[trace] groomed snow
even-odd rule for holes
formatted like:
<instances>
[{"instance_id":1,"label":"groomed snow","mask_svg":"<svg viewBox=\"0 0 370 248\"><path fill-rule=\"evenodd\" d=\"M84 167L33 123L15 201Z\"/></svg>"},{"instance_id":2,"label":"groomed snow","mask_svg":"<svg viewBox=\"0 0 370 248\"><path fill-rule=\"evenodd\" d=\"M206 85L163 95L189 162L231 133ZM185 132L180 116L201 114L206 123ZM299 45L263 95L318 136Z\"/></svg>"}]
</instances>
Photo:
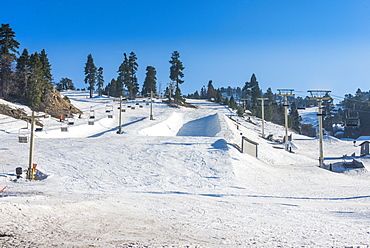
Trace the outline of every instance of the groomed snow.
<instances>
[{"instance_id":1,"label":"groomed snow","mask_svg":"<svg viewBox=\"0 0 370 248\"><path fill-rule=\"evenodd\" d=\"M5 247L350 247L370 247L370 178L367 172L369 164L369 157L356 157L365 164L366 169L337 173L318 168L318 140L293 133L294 154L275 148L280 145L260 138L261 120L252 117L253 124L238 117L224 106L200 100L191 102L198 109L170 108L159 100L154 101L153 108L154 121L149 119L149 105L141 100L124 103L122 117L122 134L116 134L118 122L118 103L107 97L87 98L88 92L69 91L64 93L70 98L73 104L84 112L81 118L75 117L67 132L61 132L61 128L66 125L53 118L43 119L44 130L36 133L34 162L38 164L38 169L50 176L42 181L15 180L15 168L20 166L25 169L28 165L29 144L18 143L18 130L27 126L25 122L0 115L0 188L7 187L0 195L0 246ZM325 138L324 143L326 162L343 161L342 155L361 151L350 141L343 141L333 138ZM258 159L239 152L235 144L240 145L241 134L260 144ZM285 133L283 127L270 123L265 123L265 133L281 139ZM107 118L106 105L114 105L114 119ZM94 125L88 125L90 109L95 111ZM231 116L236 122L226 116Z\"/></svg>"}]
</instances>

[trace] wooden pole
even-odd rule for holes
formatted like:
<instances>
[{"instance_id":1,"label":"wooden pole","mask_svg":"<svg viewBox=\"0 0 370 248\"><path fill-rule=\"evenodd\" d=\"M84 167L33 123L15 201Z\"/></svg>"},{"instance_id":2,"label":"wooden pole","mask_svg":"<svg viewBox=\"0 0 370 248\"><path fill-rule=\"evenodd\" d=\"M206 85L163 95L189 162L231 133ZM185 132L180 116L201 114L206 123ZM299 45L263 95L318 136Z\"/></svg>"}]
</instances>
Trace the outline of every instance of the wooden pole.
<instances>
[{"instance_id":1,"label":"wooden pole","mask_svg":"<svg viewBox=\"0 0 370 248\"><path fill-rule=\"evenodd\" d=\"M268 100L268 98L257 98L257 100L261 100L262 114L262 136L264 139L264 100Z\"/></svg>"},{"instance_id":2,"label":"wooden pole","mask_svg":"<svg viewBox=\"0 0 370 248\"><path fill-rule=\"evenodd\" d=\"M37 118L42 118L40 117L46 118L50 117L47 115L35 116L35 111L32 111L32 114L33 115L24 117L25 118L27 118L31 120L31 132L30 143L29 160L29 164L27 174L27 179L32 179L33 160L34 148L34 138L35 120Z\"/></svg>"}]
</instances>

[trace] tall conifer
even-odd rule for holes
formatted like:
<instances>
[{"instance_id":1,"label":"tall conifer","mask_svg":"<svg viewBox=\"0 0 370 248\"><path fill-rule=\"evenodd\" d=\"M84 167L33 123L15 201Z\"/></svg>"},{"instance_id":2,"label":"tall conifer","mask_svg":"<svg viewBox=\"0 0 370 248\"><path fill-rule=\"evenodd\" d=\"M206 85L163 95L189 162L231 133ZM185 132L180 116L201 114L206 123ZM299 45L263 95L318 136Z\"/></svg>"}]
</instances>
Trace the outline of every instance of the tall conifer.
<instances>
[{"instance_id":1,"label":"tall conifer","mask_svg":"<svg viewBox=\"0 0 370 248\"><path fill-rule=\"evenodd\" d=\"M94 63L93 58L91 54L89 54L87 58L87 61L85 67L85 80L84 78L85 83L89 85L88 89L90 92L90 98L94 97L93 96L94 87L96 83L96 77L97 69Z\"/></svg>"},{"instance_id":2,"label":"tall conifer","mask_svg":"<svg viewBox=\"0 0 370 248\"><path fill-rule=\"evenodd\" d=\"M146 76L143 84L142 91L142 95L150 94L151 92L156 93L156 79L157 81L156 75L156 71L154 67L152 66L147 66L146 69Z\"/></svg>"},{"instance_id":3,"label":"tall conifer","mask_svg":"<svg viewBox=\"0 0 370 248\"><path fill-rule=\"evenodd\" d=\"M15 40L15 33L12 29L9 24L2 24L0 28L0 97L7 97L12 83L11 77L12 71L11 67L12 63L16 60L16 54L18 54L19 42Z\"/></svg>"},{"instance_id":4,"label":"tall conifer","mask_svg":"<svg viewBox=\"0 0 370 248\"><path fill-rule=\"evenodd\" d=\"M182 102L181 91L179 85L185 82L181 79L184 77L184 73L182 72L185 68L179 58L180 58L180 55L178 51L174 51L172 54L171 59L169 62L171 64L170 71L170 79L174 82L176 87L175 90L175 96L174 96L176 103Z\"/></svg>"},{"instance_id":5,"label":"tall conifer","mask_svg":"<svg viewBox=\"0 0 370 248\"><path fill-rule=\"evenodd\" d=\"M99 96L102 96L102 92L104 83L103 70L103 68L101 67L99 67L97 77L97 82L98 92Z\"/></svg>"}]
</instances>

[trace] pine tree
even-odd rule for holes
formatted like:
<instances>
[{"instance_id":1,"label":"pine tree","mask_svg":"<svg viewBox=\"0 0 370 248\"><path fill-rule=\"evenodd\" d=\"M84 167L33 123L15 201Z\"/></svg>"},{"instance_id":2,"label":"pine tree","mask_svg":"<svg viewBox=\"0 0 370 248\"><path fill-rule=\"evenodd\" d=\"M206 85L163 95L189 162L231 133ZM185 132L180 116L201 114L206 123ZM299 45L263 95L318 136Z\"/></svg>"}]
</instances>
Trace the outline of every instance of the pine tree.
<instances>
[{"instance_id":1,"label":"pine tree","mask_svg":"<svg viewBox=\"0 0 370 248\"><path fill-rule=\"evenodd\" d=\"M156 79L157 81L156 75L156 71L154 67L152 66L147 66L146 69L146 76L143 84L142 91L143 92L141 92L143 96L149 94L150 94L150 92L156 93Z\"/></svg>"},{"instance_id":2,"label":"pine tree","mask_svg":"<svg viewBox=\"0 0 370 248\"><path fill-rule=\"evenodd\" d=\"M116 82L114 91L116 95L112 95L113 96L123 96L124 89L124 85L129 84L129 77L128 73L129 69L129 64L128 59L126 55L126 53L124 53L124 60L119 67L118 71L118 76ZM113 94L113 92L111 93Z\"/></svg>"},{"instance_id":3,"label":"pine tree","mask_svg":"<svg viewBox=\"0 0 370 248\"><path fill-rule=\"evenodd\" d=\"M216 97L216 92L213 86L212 81L213 80L209 80L209 82L207 86L207 99L211 99L211 98L215 99Z\"/></svg>"},{"instance_id":4,"label":"pine tree","mask_svg":"<svg viewBox=\"0 0 370 248\"><path fill-rule=\"evenodd\" d=\"M135 99L136 96L139 91L139 85L137 81L136 73L138 69L138 63L136 62L137 58L134 52L131 52L128 60L129 64L129 85L126 85L129 91L131 100L132 99Z\"/></svg>"},{"instance_id":5,"label":"pine tree","mask_svg":"<svg viewBox=\"0 0 370 248\"><path fill-rule=\"evenodd\" d=\"M37 52L36 52L30 56L30 76L25 93L25 103L33 108L38 107L41 103L42 99L42 95L43 85L47 82L44 78L43 65Z\"/></svg>"},{"instance_id":6,"label":"pine tree","mask_svg":"<svg viewBox=\"0 0 370 248\"><path fill-rule=\"evenodd\" d=\"M201 91L200 95L201 99L206 99L207 96L207 92L205 87L204 85L201 89Z\"/></svg>"},{"instance_id":7,"label":"pine tree","mask_svg":"<svg viewBox=\"0 0 370 248\"><path fill-rule=\"evenodd\" d=\"M11 28L9 24L2 24L0 30L0 97L7 97L10 88L12 83L11 77L12 71L12 64L16 59L16 54L18 54L19 42L15 40L15 32Z\"/></svg>"},{"instance_id":8,"label":"pine tree","mask_svg":"<svg viewBox=\"0 0 370 248\"><path fill-rule=\"evenodd\" d=\"M275 102L275 98L273 93L270 87L269 87L264 95L265 98L268 98L268 103L271 104Z\"/></svg>"},{"instance_id":9,"label":"pine tree","mask_svg":"<svg viewBox=\"0 0 370 248\"><path fill-rule=\"evenodd\" d=\"M217 89L216 92L216 98L215 99L216 103L222 103L222 94L220 89Z\"/></svg>"},{"instance_id":10,"label":"pine tree","mask_svg":"<svg viewBox=\"0 0 370 248\"><path fill-rule=\"evenodd\" d=\"M237 106L235 101L234 96L230 96L232 97L230 98L228 106L233 109L236 109Z\"/></svg>"},{"instance_id":11,"label":"pine tree","mask_svg":"<svg viewBox=\"0 0 370 248\"><path fill-rule=\"evenodd\" d=\"M61 78L60 82L56 84L56 88L58 91L67 90L75 90L75 87L71 79L70 79L66 77L67 78Z\"/></svg>"},{"instance_id":12,"label":"pine tree","mask_svg":"<svg viewBox=\"0 0 370 248\"><path fill-rule=\"evenodd\" d=\"M51 84L53 83L53 79L51 71L51 63L50 65L49 60L46 53L44 49L43 49L40 54L40 60L42 64L42 69L44 77L44 78L47 82L47 83Z\"/></svg>"},{"instance_id":13,"label":"pine tree","mask_svg":"<svg viewBox=\"0 0 370 248\"><path fill-rule=\"evenodd\" d=\"M131 52L129 57L128 59L126 53L124 53L124 60L121 64L118 71L119 77L118 75L117 82L117 91L119 91L123 92L123 86L125 86L129 92L131 100L132 99L134 99L136 95L139 91L139 85L137 81L136 73L138 69L137 58L134 52Z\"/></svg>"},{"instance_id":14,"label":"pine tree","mask_svg":"<svg viewBox=\"0 0 370 248\"><path fill-rule=\"evenodd\" d=\"M47 55L44 49L43 49L39 55L39 58L42 65L43 82L40 86L42 94L41 97L41 102L46 102L49 97L51 96L51 93L53 89L53 77L51 71L51 65L48 60Z\"/></svg>"},{"instance_id":15,"label":"pine tree","mask_svg":"<svg viewBox=\"0 0 370 248\"><path fill-rule=\"evenodd\" d=\"M19 98L24 99L27 86L28 79L30 75L30 64L29 66L30 61L30 57L27 49L24 49L21 55L17 60L16 70L17 74L17 78L18 84L16 88L20 91L15 93L17 94Z\"/></svg>"},{"instance_id":16,"label":"pine tree","mask_svg":"<svg viewBox=\"0 0 370 248\"><path fill-rule=\"evenodd\" d=\"M103 68L101 67L99 67L97 75L97 82L98 92L99 96L102 96L102 92L104 83L103 70Z\"/></svg>"},{"instance_id":17,"label":"pine tree","mask_svg":"<svg viewBox=\"0 0 370 248\"><path fill-rule=\"evenodd\" d=\"M289 127L295 130L295 131L300 132L300 121L301 119L297 109L297 106L295 102L292 102L288 120Z\"/></svg>"},{"instance_id":18,"label":"pine tree","mask_svg":"<svg viewBox=\"0 0 370 248\"><path fill-rule=\"evenodd\" d=\"M323 108L325 116L324 115L323 122L323 127L328 131L333 132L334 116L334 115L333 111L335 107L334 106L333 100L330 96L328 92L327 92L324 97L327 97L331 99L329 100L323 100ZM356 93L357 100L364 102L365 100L363 97L363 95L360 89L358 89Z\"/></svg>"},{"instance_id":19,"label":"pine tree","mask_svg":"<svg viewBox=\"0 0 370 248\"><path fill-rule=\"evenodd\" d=\"M185 68L180 60L179 61L180 55L178 51L174 51L172 54L171 59L169 62L171 64L170 71L170 79L174 82L176 87L175 89L175 93L174 98L176 103L182 102L181 91L179 85L185 82L182 79L184 76L183 72L182 72Z\"/></svg>"},{"instance_id":20,"label":"pine tree","mask_svg":"<svg viewBox=\"0 0 370 248\"><path fill-rule=\"evenodd\" d=\"M113 79L112 79L110 83L108 83L104 90L104 94L107 94L105 95L116 97L121 96L122 91L118 91L117 93L117 80Z\"/></svg>"},{"instance_id":21,"label":"pine tree","mask_svg":"<svg viewBox=\"0 0 370 248\"><path fill-rule=\"evenodd\" d=\"M87 61L85 65L85 71L84 69L85 74L85 78L84 81L86 82L84 83L89 85L88 89L90 92L90 98L94 97L93 96L94 87L96 83L96 77L97 69L94 63L93 58L91 54L89 54L87 58Z\"/></svg>"}]
</instances>

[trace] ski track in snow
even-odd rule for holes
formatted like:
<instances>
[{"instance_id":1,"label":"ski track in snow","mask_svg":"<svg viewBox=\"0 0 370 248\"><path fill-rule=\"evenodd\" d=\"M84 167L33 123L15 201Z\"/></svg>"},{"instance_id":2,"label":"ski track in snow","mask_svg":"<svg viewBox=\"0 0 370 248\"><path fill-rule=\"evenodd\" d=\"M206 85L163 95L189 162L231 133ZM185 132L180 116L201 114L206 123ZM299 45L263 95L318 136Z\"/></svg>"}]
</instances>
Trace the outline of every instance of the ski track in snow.
<instances>
[{"instance_id":1,"label":"ski track in snow","mask_svg":"<svg viewBox=\"0 0 370 248\"><path fill-rule=\"evenodd\" d=\"M53 118L42 120L45 125L43 132L36 133L34 160L40 170L50 176L44 181L28 181L23 179L13 182L16 166L27 167L29 144L17 143L18 129L27 126L23 121L0 115L0 187L9 186L0 196L0 247L254 247L370 247L370 213L369 176L367 172L334 173L317 167L318 140L293 133L293 143L298 147L292 154L272 147L277 145L261 138L261 119L251 117L251 123L237 116L226 107L204 101L191 101L199 109L169 108L158 100L153 103L154 120L149 120L149 106L140 101L128 102L123 105L122 134L116 134L118 121L117 104L106 97L86 98L87 92L70 91L63 93L70 98L74 105L85 112L81 119L74 118L75 125L68 127L68 132L60 132L63 125ZM360 151L351 142L334 139L324 139L325 157L338 157ZM259 143L259 159L240 153L233 144L240 144L241 134ZM265 123L265 133L272 133L277 138L282 138L284 131L283 127L270 123ZM108 103L114 105L114 118L108 119L104 109ZM96 116L94 125L87 125L91 108ZM369 159L361 156L360 160L368 170ZM136 106L135 111L127 106ZM225 116L231 116L237 123Z\"/></svg>"}]
</instances>

